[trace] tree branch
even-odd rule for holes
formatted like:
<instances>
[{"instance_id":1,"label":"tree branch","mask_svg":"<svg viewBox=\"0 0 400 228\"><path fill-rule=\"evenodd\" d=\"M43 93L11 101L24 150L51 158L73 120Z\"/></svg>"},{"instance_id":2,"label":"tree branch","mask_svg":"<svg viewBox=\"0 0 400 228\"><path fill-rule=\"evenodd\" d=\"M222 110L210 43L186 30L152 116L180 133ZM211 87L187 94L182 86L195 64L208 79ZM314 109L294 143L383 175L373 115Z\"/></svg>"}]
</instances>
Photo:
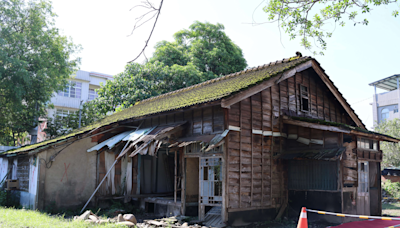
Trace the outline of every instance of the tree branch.
<instances>
[{"instance_id":1,"label":"tree branch","mask_svg":"<svg viewBox=\"0 0 400 228\"><path fill-rule=\"evenodd\" d=\"M139 58L141 54L144 54L144 52L147 47L153 33L159 17L163 3L164 0L161 0L159 8L157 9L149 2L147 1L148 6L149 4L148 8L152 8L153 10L149 12L155 11L157 11L157 13L155 15L157 15L151 31L149 36L145 43L145 45L142 50L137 57L130 61L128 62L130 63L134 61ZM136 26L136 25L139 21L143 19L143 17L149 13L150 12L147 13L141 17L138 18L140 18L136 23L134 28L132 31L131 36L135 29L139 27L150 20L150 19L154 18L154 14L152 17L141 24L137 27ZM134 8L133 6L132 10ZM145 7L144 5L143 7Z\"/></svg>"}]
</instances>

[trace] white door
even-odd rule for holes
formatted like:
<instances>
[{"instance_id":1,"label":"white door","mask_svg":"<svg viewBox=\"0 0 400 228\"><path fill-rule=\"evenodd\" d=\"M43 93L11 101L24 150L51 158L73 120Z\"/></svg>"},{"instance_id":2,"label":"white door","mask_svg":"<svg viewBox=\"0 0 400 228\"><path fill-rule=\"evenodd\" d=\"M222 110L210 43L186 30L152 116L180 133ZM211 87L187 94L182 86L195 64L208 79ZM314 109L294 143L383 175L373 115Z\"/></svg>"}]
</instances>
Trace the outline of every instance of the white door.
<instances>
[{"instance_id":1,"label":"white door","mask_svg":"<svg viewBox=\"0 0 400 228\"><path fill-rule=\"evenodd\" d=\"M199 179L200 183L199 198L199 219L205 219L203 218L205 211L205 206L222 206L222 157L207 157L205 158L199 158L200 166Z\"/></svg>"}]
</instances>

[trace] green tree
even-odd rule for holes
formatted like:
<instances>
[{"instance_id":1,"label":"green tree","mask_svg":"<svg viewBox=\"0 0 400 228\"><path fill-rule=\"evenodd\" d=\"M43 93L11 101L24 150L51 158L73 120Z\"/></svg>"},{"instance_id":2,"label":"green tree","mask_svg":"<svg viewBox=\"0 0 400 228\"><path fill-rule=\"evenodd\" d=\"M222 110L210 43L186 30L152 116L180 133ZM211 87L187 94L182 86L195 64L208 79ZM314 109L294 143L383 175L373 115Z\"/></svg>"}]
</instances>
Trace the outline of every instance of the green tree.
<instances>
[{"instance_id":1,"label":"green tree","mask_svg":"<svg viewBox=\"0 0 400 228\"><path fill-rule=\"evenodd\" d=\"M174 34L175 41L171 42L163 41L157 43L153 57L145 64L130 63L125 67L125 71L114 77L114 81L109 81L102 87L98 90L99 96L94 102L96 107L103 114L128 107L134 104L137 100L141 100L193 85L214 78L242 70L247 66L241 49L231 41L229 37L225 34L223 25L219 24L215 25L208 23L195 22L188 30L182 30Z\"/></svg>"},{"instance_id":2,"label":"green tree","mask_svg":"<svg viewBox=\"0 0 400 228\"><path fill-rule=\"evenodd\" d=\"M383 152L383 156L382 167L388 167L392 166L399 167L400 165L400 147L398 143L385 142L381 142L380 144L380 148ZM374 130L377 132L384 134L389 135L396 138L400 138L400 119L396 119L384 121L380 123L379 124Z\"/></svg>"},{"instance_id":3,"label":"green tree","mask_svg":"<svg viewBox=\"0 0 400 228\"><path fill-rule=\"evenodd\" d=\"M312 47L310 39L319 43L319 48L325 50L327 46L325 39L331 37L332 35L331 29L327 29L324 25L331 24L338 25L343 27L348 22L355 25L359 24L364 25L368 25L369 22L365 15L361 20L359 15L369 13L373 7L391 5L396 5L397 0L374 0L356 1L346 0L342 1L338 0L270 0L264 8L264 10L268 15L268 19L271 21L278 22L285 32L293 39L300 37L302 46L309 50L313 48ZM392 15L397 17L399 13L398 10L393 10ZM318 54L315 50L313 54ZM323 54L322 50L319 54Z\"/></svg>"},{"instance_id":4,"label":"green tree","mask_svg":"<svg viewBox=\"0 0 400 228\"><path fill-rule=\"evenodd\" d=\"M73 54L79 51L79 46L74 45L70 39L59 34L59 30L54 27L54 20L56 16L52 11L51 3L46 0L29 1L17 0L1 0L0 5L0 144L15 145L17 136L37 126L39 117L45 115L46 104L54 92L63 88L66 84L69 77L76 69L80 58L74 58Z\"/></svg>"},{"instance_id":5,"label":"green tree","mask_svg":"<svg viewBox=\"0 0 400 228\"><path fill-rule=\"evenodd\" d=\"M212 73L212 77L225 75L242 70L247 66L246 61L243 56L242 50L228 37L224 31L224 26L219 23L215 25L208 22L204 23L196 21L187 29L181 30L174 34L174 42L163 41L158 43L153 57L150 62L160 61L166 65L171 66L175 64L183 66L191 62L196 66L199 71L207 73Z\"/></svg>"},{"instance_id":6,"label":"green tree","mask_svg":"<svg viewBox=\"0 0 400 228\"><path fill-rule=\"evenodd\" d=\"M44 129L47 138L51 139L62 135L67 134L74 130L79 128L79 113L81 113L80 121L81 123L81 127L91 124L96 121L106 116L97 111L93 101L89 101L82 105L81 109L64 117L56 115L47 119L47 127L48 128Z\"/></svg>"}]
</instances>

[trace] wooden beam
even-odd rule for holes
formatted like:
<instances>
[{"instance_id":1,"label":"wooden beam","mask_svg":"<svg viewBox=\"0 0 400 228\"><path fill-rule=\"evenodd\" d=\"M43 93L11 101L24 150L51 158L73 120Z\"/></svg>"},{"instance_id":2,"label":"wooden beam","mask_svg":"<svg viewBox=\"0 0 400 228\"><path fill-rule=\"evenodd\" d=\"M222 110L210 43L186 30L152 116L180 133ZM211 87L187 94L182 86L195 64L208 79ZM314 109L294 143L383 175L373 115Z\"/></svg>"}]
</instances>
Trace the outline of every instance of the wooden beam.
<instances>
[{"instance_id":1,"label":"wooden beam","mask_svg":"<svg viewBox=\"0 0 400 228\"><path fill-rule=\"evenodd\" d=\"M340 93L336 87L334 86L332 82L324 72L316 61L313 58L312 62L312 66L315 71L320 77L322 80L334 95L339 102L343 107L352 119L357 125L357 126L361 128L366 129L364 125L354 112L350 106Z\"/></svg>"},{"instance_id":2,"label":"wooden beam","mask_svg":"<svg viewBox=\"0 0 400 228\"><path fill-rule=\"evenodd\" d=\"M299 65L292 69L283 73L281 77L277 80L276 84L278 84L282 81L293 76L298 72L300 72L312 67L312 60L308 61Z\"/></svg>"},{"instance_id":3,"label":"wooden beam","mask_svg":"<svg viewBox=\"0 0 400 228\"><path fill-rule=\"evenodd\" d=\"M310 128L327 131L338 132L346 133L348 134L352 132L349 130L345 130L338 127L332 126L323 125L319 124L306 122L297 120L287 119L284 118L282 123L289 124L304 127Z\"/></svg>"},{"instance_id":4,"label":"wooden beam","mask_svg":"<svg viewBox=\"0 0 400 228\"><path fill-rule=\"evenodd\" d=\"M323 125L321 124L307 122L296 120L290 119L289 120L287 116L284 116L283 123L288 124L304 127L317 129L325 131L329 131L342 133L351 134L359 136L362 136L379 140L389 141L392 142L396 142L396 143L400 141L400 139L396 139L388 136L380 135L375 135L370 133L360 132L360 131L341 129L340 127Z\"/></svg>"}]
</instances>

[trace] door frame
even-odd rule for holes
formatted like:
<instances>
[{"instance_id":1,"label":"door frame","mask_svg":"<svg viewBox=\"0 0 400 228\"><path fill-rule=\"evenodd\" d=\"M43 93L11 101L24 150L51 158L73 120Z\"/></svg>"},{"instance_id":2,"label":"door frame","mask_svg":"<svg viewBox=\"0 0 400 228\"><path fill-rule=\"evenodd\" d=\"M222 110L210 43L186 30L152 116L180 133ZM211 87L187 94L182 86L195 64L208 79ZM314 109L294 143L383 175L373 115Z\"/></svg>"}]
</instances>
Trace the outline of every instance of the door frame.
<instances>
[{"instance_id":1,"label":"door frame","mask_svg":"<svg viewBox=\"0 0 400 228\"><path fill-rule=\"evenodd\" d=\"M215 156L209 155L211 156L203 156L199 157L199 192L198 209L199 207L198 217L200 221L203 221L205 217L205 207L208 206L219 206L223 209L220 211L223 211L225 198L224 200L225 193L224 195L225 188L224 179L224 159L222 155ZM201 166L202 159L209 159L212 158L216 158L220 159L221 165L220 163L221 171L221 203L219 204L205 204L201 203L202 177L201 179L202 171L202 164Z\"/></svg>"},{"instance_id":2,"label":"door frame","mask_svg":"<svg viewBox=\"0 0 400 228\"><path fill-rule=\"evenodd\" d=\"M357 197L357 214L362 215L370 215L370 197L369 170L369 162L364 160L359 160L357 164L358 164L358 169L357 167L358 174L358 178Z\"/></svg>"}]
</instances>

